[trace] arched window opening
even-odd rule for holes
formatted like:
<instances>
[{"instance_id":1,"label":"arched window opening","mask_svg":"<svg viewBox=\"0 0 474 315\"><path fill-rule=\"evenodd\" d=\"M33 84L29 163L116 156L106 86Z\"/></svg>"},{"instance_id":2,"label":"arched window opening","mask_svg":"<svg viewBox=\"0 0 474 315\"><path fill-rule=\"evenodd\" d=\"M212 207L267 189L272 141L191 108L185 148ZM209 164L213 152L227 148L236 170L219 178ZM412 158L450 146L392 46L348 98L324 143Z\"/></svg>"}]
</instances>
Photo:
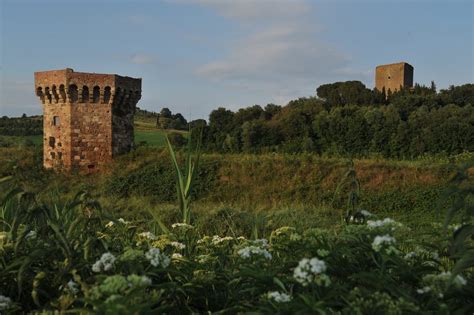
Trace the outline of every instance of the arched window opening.
<instances>
[{"instance_id":1,"label":"arched window opening","mask_svg":"<svg viewBox=\"0 0 474 315\"><path fill-rule=\"evenodd\" d=\"M44 102L44 96L42 87L38 87L36 91L36 94L39 98L40 96L41 101Z\"/></svg>"},{"instance_id":2,"label":"arched window opening","mask_svg":"<svg viewBox=\"0 0 474 315\"><path fill-rule=\"evenodd\" d=\"M82 102L88 102L89 100L89 90L87 86L83 86L82 93Z\"/></svg>"},{"instance_id":3,"label":"arched window opening","mask_svg":"<svg viewBox=\"0 0 474 315\"><path fill-rule=\"evenodd\" d=\"M104 103L109 103L111 96L111 88L108 86L106 86L104 90Z\"/></svg>"},{"instance_id":4,"label":"arched window opening","mask_svg":"<svg viewBox=\"0 0 474 315\"><path fill-rule=\"evenodd\" d=\"M75 84L71 84L73 85L70 85L68 90L69 98L71 102L76 102L78 99L78 89L76 85Z\"/></svg>"},{"instance_id":5,"label":"arched window opening","mask_svg":"<svg viewBox=\"0 0 474 315\"><path fill-rule=\"evenodd\" d=\"M59 94L62 101L65 102L66 100L66 96L65 87L62 83L59 88Z\"/></svg>"},{"instance_id":6,"label":"arched window opening","mask_svg":"<svg viewBox=\"0 0 474 315\"><path fill-rule=\"evenodd\" d=\"M52 98L51 93L49 87L46 87L45 90L45 95L47 99L49 102L50 104L52 100Z\"/></svg>"},{"instance_id":7,"label":"arched window opening","mask_svg":"<svg viewBox=\"0 0 474 315\"><path fill-rule=\"evenodd\" d=\"M59 95L57 91L57 89L55 85L53 85L52 88L52 98L53 98L55 103L58 103L59 99Z\"/></svg>"},{"instance_id":8,"label":"arched window opening","mask_svg":"<svg viewBox=\"0 0 474 315\"><path fill-rule=\"evenodd\" d=\"M100 96L100 88L99 86L95 86L93 89L93 102L95 103L99 102Z\"/></svg>"}]
</instances>

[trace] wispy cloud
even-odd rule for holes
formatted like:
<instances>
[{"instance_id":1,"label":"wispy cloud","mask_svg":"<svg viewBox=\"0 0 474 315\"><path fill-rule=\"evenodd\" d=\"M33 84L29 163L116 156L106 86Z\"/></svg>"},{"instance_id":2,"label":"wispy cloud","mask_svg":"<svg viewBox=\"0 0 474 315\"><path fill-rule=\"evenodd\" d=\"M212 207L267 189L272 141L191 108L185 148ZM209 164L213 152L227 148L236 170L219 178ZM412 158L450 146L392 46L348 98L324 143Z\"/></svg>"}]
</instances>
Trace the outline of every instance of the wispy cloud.
<instances>
[{"instance_id":1,"label":"wispy cloud","mask_svg":"<svg viewBox=\"0 0 474 315\"><path fill-rule=\"evenodd\" d=\"M155 55L151 54L138 53L133 55L132 55L129 60L131 63L136 64L142 65L147 64L152 64L156 62L157 58Z\"/></svg>"},{"instance_id":2,"label":"wispy cloud","mask_svg":"<svg viewBox=\"0 0 474 315\"><path fill-rule=\"evenodd\" d=\"M273 18L289 17L294 16L299 16L309 10L310 6L307 1L303 0L175 0L170 2L176 3L193 4L209 7L215 9L221 15L227 17L238 19Z\"/></svg>"},{"instance_id":3,"label":"wispy cloud","mask_svg":"<svg viewBox=\"0 0 474 315\"><path fill-rule=\"evenodd\" d=\"M226 47L229 53L220 58L197 67L195 74L206 79L236 86L247 87L257 86L278 103L284 103L293 98L303 95L313 94L317 84L325 83L342 78L348 72L350 61L350 56L340 51L322 39L321 32L322 26L309 19L309 11L313 8L308 1L259 0L228 1L208 0L179 0L183 2L205 5L216 10L219 14L238 21L246 35L230 43L231 47ZM258 23L251 24L247 21L254 18Z\"/></svg>"}]
</instances>

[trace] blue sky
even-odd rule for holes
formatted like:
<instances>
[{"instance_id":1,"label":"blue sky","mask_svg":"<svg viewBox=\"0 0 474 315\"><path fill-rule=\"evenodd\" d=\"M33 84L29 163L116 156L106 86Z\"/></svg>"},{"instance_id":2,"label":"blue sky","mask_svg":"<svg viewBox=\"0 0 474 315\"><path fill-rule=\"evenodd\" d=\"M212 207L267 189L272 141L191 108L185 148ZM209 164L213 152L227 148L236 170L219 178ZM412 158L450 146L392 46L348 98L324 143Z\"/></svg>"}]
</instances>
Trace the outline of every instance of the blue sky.
<instances>
[{"instance_id":1,"label":"blue sky","mask_svg":"<svg viewBox=\"0 0 474 315\"><path fill-rule=\"evenodd\" d=\"M472 1L451 0L383 1L237 0L77 1L73 0L51 1L0 0L0 115L40 114L41 105L34 95L33 72L70 67L81 72L113 73L143 78L141 108L158 111L163 107L168 107L174 112L181 112L187 119L206 118L213 109L223 106L234 110L255 104L265 105L269 103L284 104L297 97L314 95L319 84L348 80L361 80L371 89L374 85L374 70L376 65L401 61L407 61L415 67L415 82L428 85L433 79L439 88L474 82L474 10Z\"/></svg>"}]
</instances>

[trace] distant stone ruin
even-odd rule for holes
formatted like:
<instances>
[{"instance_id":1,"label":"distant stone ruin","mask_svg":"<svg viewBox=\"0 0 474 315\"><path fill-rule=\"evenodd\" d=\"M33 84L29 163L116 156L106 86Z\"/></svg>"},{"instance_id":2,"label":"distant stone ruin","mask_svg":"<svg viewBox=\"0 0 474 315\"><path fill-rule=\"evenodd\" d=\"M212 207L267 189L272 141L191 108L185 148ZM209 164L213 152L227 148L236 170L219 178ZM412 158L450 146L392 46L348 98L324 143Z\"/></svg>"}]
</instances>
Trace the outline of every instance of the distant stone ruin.
<instances>
[{"instance_id":1,"label":"distant stone ruin","mask_svg":"<svg viewBox=\"0 0 474 315\"><path fill-rule=\"evenodd\" d=\"M120 76L113 74L103 74L75 72L71 69L35 72L35 90L43 105L43 128L44 140L43 149L44 167L65 170L77 169L82 172L92 173L100 170L111 161L117 155L130 151L134 143L134 129L133 118L137 103L141 97L141 79Z\"/></svg>"},{"instance_id":2,"label":"distant stone ruin","mask_svg":"<svg viewBox=\"0 0 474 315\"><path fill-rule=\"evenodd\" d=\"M393 93L397 91L401 88L411 88L413 85L413 79L414 67L404 61L399 63L390 64L384 65L380 65L376 67L376 89L380 91L384 89L387 94L389 90Z\"/></svg>"}]
</instances>

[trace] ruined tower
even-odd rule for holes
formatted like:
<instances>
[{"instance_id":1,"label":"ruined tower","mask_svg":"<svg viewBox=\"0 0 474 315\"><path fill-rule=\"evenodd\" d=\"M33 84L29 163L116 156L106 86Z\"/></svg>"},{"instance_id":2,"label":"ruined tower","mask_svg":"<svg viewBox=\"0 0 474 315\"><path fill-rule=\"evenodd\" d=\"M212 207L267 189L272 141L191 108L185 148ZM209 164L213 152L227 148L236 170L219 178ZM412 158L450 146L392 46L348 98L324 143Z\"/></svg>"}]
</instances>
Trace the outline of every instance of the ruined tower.
<instances>
[{"instance_id":1,"label":"ruined tower","mask_svg":"<svg viewBox=\"0 0 474 315\"><path fill-rule=\"evenodd\" d=\"M141 98L141 79L138 79L111 74L81 73L68 68L63 70L35 72L35 90L43 105L43 124L44 134L43 153L44 167L67 170L76 169L87 172L95 172L101 169L117 155L128 151L132 148L134 140L134 131L133 118L138 100Z\"/></svg>"},{"instance_id":2,"label":"ruined tower","mask_svg":"<svg viewBox=\"0 0 474 315\"><path fill-rule=\"evenodd\" d=\"M375 86L377 90L382 91L384 87L387 93L389 91L394 92L400 90L400 87L408 87L408 88L413 86L413 79L414 67L404 61L399 63L390 64L384 65L380 65L376 67Z\"/></svg>"}]
</instances>

